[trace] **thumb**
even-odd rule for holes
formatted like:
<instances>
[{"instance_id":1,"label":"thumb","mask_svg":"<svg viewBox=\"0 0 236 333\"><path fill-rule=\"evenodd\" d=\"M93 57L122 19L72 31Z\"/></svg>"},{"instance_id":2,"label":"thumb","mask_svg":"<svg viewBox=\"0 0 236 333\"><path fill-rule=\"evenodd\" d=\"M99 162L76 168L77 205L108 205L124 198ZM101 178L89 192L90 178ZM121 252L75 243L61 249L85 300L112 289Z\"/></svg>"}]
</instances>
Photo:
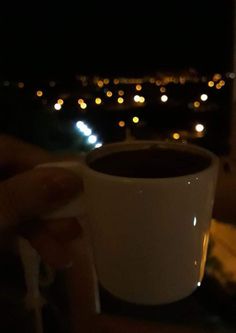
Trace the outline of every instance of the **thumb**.
<instances>
[{"instance_id":1,"label":"thumb","mask_svg":"<svg viewBox=\"0 0 236 333\"><path fill-rule=\"evenodd\" d=\"M0 183L0 230L9 227L15 226L21 222L29 220L40 216L46 213L58 208L69 201L78 194L82 186L80 178L70 171L60 168L45 168L41 169L34 169L24 173L19 174L7 180Z\"/></svg>"}]
</instances>

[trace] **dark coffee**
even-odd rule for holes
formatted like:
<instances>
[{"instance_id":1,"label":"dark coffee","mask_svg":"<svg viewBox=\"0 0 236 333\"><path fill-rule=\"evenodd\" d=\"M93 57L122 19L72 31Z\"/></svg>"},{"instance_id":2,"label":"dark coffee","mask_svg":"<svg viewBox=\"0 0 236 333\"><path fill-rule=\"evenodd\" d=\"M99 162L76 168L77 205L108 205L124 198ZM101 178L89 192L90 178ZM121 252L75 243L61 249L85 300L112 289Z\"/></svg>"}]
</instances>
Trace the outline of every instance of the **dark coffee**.
<instances>
[{"instance_id":1,"label":"dark coffee","mask_svg":"<svg viewBox=\"0 0 236 333\"><path fill-rule=\"evenodd\" d=\"M95 170L103 173L117 176L137 178L164 178L181 176L198 172L205 169L212 163L210 158L199 153L194 153L182 150L176 150L172 148L158 148L154 148L116 152L98 158L89 162L90 167Z\"/></svg>"}]
</instances>

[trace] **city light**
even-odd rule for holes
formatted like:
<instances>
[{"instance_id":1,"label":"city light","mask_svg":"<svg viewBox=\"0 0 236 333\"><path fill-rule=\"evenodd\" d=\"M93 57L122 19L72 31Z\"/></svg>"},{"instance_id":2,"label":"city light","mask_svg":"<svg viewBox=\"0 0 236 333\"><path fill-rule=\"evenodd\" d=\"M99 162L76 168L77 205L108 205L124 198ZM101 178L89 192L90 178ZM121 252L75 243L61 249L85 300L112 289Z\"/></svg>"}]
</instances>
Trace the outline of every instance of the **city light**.
<instances>
[{"instance_id":1,"label":"city light","mask_svg":"<svg viewBox=\"0 0 236 333\"><path fill-rule=\"evenodd\" d=\"M78 98L78 104L80 104L84 103L84 101L81 97L79 100Z\"/></svg>"},{"instance_id":2,"label":"city light","mask_svg":"<svg viewBox=\"0 0 236 333\"><path fill-rule=\"evenodd\" d=\"M198 123L195 127L195 130L199 133L203 132L204 130L204 125L203 125L199 123L199 125Z\"/></svg>"},{"instance_id":3,"label":"city light","mask_svg":"<svg viewBox=\"0 0 236 333\"><path fill-rule=\"evenodd\" d=\"M24 86L24 82L18 82L17 86L18 84L18 88L22 88L20 89L24 88L25 84Z\"/></svg>"},{"instance_id":4,"label":"city light","mask_svg":"<svg viewBox=\"0 0 236 333\"><path fill-rule=\"evenodd\" d=\"M87 104L84 102L83 101L80 105L81 110L82 109L86 109L87 108Z\"/></svg>"},{"instance_id":5,"label":"city light","mask_svg":"<svg viewBox=\"0 0 236 333\"><path fill-rule=\"evenodd\" d=\"M90 135L88 138L88 142L89 144L93 144L97 142L97 136L95 135Z\"/></svg>"},{"instance_id":6,"label":"city light","mask_svg":"<svg viewBox=\"0 0 236 333\"><path fill-rule=\"evenodd\" d=\"M123 121L119 121L118 123L119 127L125 127L125 122Z\"/></svg>"},{"instance_id":7,"label":"city light","mask_svg":"<svg viewBox=\"0 0 236 333\"><path fill-rule=\"evenodd\" d=\"M137 84L135 88L136 88L137 91L141 91L142 90L142 86L139 84Z\"/></svg>"},{"instance_id":8,"label":"city light","mask_svg":"<svg viewBox=\"0 0 236 333\"><path fill-rule=\"evenodd\" d=\"M201 94L200 99L203 101L207 101L208 97L208 95L206 94Z\"/></svg>"},{"instance_id":9,"label":"city light","mask_svg":"<svg viewBox=\"0 0 236 333\"><path fill-rule=\"evenodd\" d=\"M180 139L180 134L176 132L177 133L173 133L172 137L174 137L172 138L176 140Z\"/></svg>"},{"instance_id":10,"label":"city light","mask_svg":"<svg viewBox=\"0 0 236 333\"><path fill-rule=\"evenodd\" d=\"M142 103L146 102L145 101L145 98L142 96L139 97L139 102Z\"/></svg>"},{"instance_id":11,"label":"city light","mask_svg":"<svg viewBox=\"0 0 236 333\"><path fill-rule=\"evenodd\" d=\"M58 99L57 102L58 104L63 105L64 103L63 99Z\"/></svg>"},{"instance_id":12,"label":"city light","mask_svg":"<svg viewBox=\"0 0 236 333\"><path fill-rule=\"evenodd\" d=\"M214 87L214 83L215 84L213 81L209 81L208 84L209 87Z\"/></svg>"},{"instance_id":13,"label":"city light","mask_svg":"<svg viewBox=\"0 0 236 333\"><path fill-rule=\"evenodd\" d=\"M107 91L106 94L107 97L112 97L113 93L111 91Z\"/></svg>"},{"instance_id":14,"label":"city light","mask_svg":"<svg viewBox=\"0 0 236 333\"><path fill-rule=\"evenodd\" d=\"M165 103L166 102L168 101L168 96L166 95L162 95L161 97L161 101Z\"/></svg>"},{"instance_id":15,"label":"city light","mask_svg":"<svg viewBox=\"0 0 236 333\"><path fill-rule=\"evenodd\" d=\"M36 92L36 94L38 97L42 97L43 95L43 91L39 90Z\"/></svg>"},{"instance_id":16,"label":"city light","mask_svg":"<svg viewBox=\"0 0 236 333\"><path fill-rule=\"evenodd\" d=\"M165 93L166 92L166 88L165 87L161 87L160 90L161 93Z\"/></svg>"},{"instance_id":17,"label":"city light","mask_svg":"<svg viewBox=\"0 0 236 333\"><path fill-rule=\"evenodd\" d=\"M104 86L104 82L101 80L100 79L97 83L98 87L102 88Z\"/></svg>"},{"instance_id":18,"label":"city light","mask_svg":"<svg viewBox=\"0 0 236 333\"><path fill-rule=\"evenodd\" d=\"M119 96L123 96L124 95L124 91L123 90L119 90L118 93Z\"/></svg>"},{"instance_id":19,"label":"city light","mask_svg":"<svg viewBox=\"0 0 236 333\"><path fill-rule=\"evenodd\" d=\"M139 122L139 118L136 116L134 116L132 120L134 123L138 123Z\"/></svg>"},{"instance_id":20,"label":"city light","mask_svg":"<svg viewBox=\"0 0 236 333\"><path fill-rule=\"evenodd\" d=\"M59 111L59 109L60 111L62 107L59 103L55 103L54 105L54 109Z\"/></svg>"},{"instance_id":21,"label":"city light","mask_svg":"<svg viewBox=\"0 0 236 333\"><path fill-rule=\"evenodd\" d=\"M124 99L121 97L120 96L117 100L119 104L120 104L124 103Z\"/></svg>"},{"instance_id":22,"label":"city light","mask_svg":"<svg viewBox=\"0 0 236 333\"><path fill-rule=\"evenodd\" d=\"M96 98L95 101L96 104L99 105L103 102L102 101L101 98Z\"/></svg>"},{"instance_id":23,"label":"city light","mask_svg":"<svg viewBox=\"0 0 236 333\"><path fill-rule=\"evenodd\" d=\"M102 146L102 144L103 143L99 142L97 144L96 142L95 148L98 148Z\"/></svg>"},{"instance_id":24,"label":"city light","mask_svg":"<svg viewBox=\"0 0 236 333\"><path fill-rule=\"evenodd\" d=\"M200 106L200 102L199 101L195 101L193 104L195 108L199 108Z\"/></svg>"},{"instance_id":25,"label":"city light","mask_svg":"<svg viewBox=\"0 0 236 333\"><path fill-rule=\"evenodd\" d=\"M135 95L134 98L133 98L135 102L139 102L140 100L140 96L139 95Z\"/></svg>"}]
</instances>

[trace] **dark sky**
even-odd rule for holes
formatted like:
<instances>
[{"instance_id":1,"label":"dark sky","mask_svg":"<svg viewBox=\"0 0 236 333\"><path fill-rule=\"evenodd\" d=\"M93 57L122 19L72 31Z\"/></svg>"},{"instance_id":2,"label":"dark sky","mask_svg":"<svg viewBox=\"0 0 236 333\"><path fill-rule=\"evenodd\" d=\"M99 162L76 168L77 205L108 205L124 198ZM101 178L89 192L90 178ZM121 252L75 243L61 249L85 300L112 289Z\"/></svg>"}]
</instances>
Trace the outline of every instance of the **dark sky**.
<instances>
[{"instance_id":1,"label":"dark sky","mask_svg":"<svg viewBox=\"0 0 236 333\"><path fill-rule=\"evenodd\" d=\"M111 2L109 7L97 5L96 9L92 3L88 1L86 7L73 8L61 7L54 11L48 12L43 8L35 9L33 14L5 12L0 13L1 38L0 61L0 71L3 77L23 78L44 78L72 76L76 73L93 74L128 74L137 75L165 69L181 69L191 67L207 72L230 69L232 58L232 16L233 1L212 1L208 0L186 1L163 0L155 2L155 7L147 2L134 4L132 9L119 2Z\"/></svg>"}]
</instances>

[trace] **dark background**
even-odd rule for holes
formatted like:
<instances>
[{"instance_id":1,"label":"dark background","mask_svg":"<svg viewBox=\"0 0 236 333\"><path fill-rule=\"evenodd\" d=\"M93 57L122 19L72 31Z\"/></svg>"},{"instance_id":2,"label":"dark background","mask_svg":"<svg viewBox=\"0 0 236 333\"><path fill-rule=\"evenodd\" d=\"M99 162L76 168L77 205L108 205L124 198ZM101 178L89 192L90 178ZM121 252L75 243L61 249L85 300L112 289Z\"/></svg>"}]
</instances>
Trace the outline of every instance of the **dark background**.
<instances>
[{"instance_id":1,"label":"dark background","mask_svg":"<svg viewBox=\"0 0 236 333\"><path fill-rule=\"evenodd\" d=\"M139 75L161 70L175 70L192 67L202 72L224 71L232 69L233 23L233 1L173 1L167 0L163 1L133 3L113 2L107 3L79 2L77 7L71 7L66 3L50 10L39 3L35 4L35 10L31 12L16 9L1 11L0 16L0 39L1 43L0 64L0 72L3 77L22 79L27 78L35 80L39 78L71 78L75 73L117 75Z\"/></svg>"}]
</instances>

